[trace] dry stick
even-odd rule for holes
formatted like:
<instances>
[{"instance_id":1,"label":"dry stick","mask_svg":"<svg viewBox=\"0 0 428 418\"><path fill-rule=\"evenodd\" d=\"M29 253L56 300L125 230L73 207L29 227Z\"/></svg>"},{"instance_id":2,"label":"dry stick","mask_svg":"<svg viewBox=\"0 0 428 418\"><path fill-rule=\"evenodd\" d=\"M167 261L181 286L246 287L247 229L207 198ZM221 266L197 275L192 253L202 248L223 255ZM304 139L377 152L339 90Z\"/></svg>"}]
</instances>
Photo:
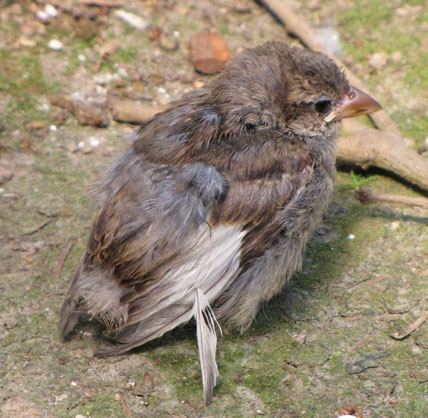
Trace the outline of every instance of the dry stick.
<instances>
[{"instance_id":1,"label":"dry stick","mask_svg":"<svg viewBox=\"0 0 428 418\"><path fill-rule=\"evenodd\" d=\"M124 100L113 97L109 97L109 106L112 117L115 121L124 122L135 124L141 124L148 120L156 114L166 109L166 106L155 106L141 103L130 100Z\"/></svg>"},{"instance_id":2,"label":"dry stick","mask_svg":"<svg viewBox=\"0 0 428 418\"><path fill-rule=\"evenodd\" d=\"M428 190L428 160L424 157L409 149L399 137L391 133L368 127L355 120L349 119L343 121L343 129L341 135L337 141L337 157L339 162L356 165L366 169L370 166L376 166L392 172L412 183L417 185L424 190Z\"/></svg>"},{"instance_id":3,"label":"dry stick","mask_svg":"<svg viewBox=\"0 0 428 418\"><path fill-rule=\"evenodd\" d=\"M335 60L340 66L344 68L349 79L354 86L370 94L369 90L367 88L360 80L342 61L332 54L329 53L322 45L318 43L315 35L310 27L305 22L292 12L283 0L261 0L261 3L284 23L288 32L292 33L298 37L305 45L312 49L320 51L326 54ZM399 129L385 111L379 111L368 116L373 120L376 127L383 130L392 132L400 136L401 136Z\"/></svg>"},{"instance_id":4,"label":"dry stick","mask_svg":"<svg viewBox=\"0 0 428 418\"><path fill-rule=\"evenodd\" d=\"M373 191L365 188L360 188L355 191L355 198L359 200L362 204L379 203L383 203L401 205L415 207L421 207L428 210L428 199L421 197L417 198L379 193Z\"/></svg>"},{"instance_id":5,"label":"dry stick","mask_svg":"<svg viewBox=\"0 0 428 418\"><path fill-rule=\"evenodd\" d=\"M30 236L34 234L42 229L52 222L53 219L51 218L45 221L41 224L32 230L28 232L22 234L22 236Z\"/></svg>"},{"instance_id":6,"label":"dry stick","mask_svg":"<svg viewBox=\"0 0 428 418\"><path fill-rule=\"evenodd\" d=\"M57 261L54 276L54 282L58 282L63 267L72 249L76 242L76 239L70 239L67 244Z\"/></svg>"},{"instance_id":7,"label":"dry stick","mask_svg":"<svg viewBox=\"0 0 428 418\"><path fill-rule=\"evenodd\" d=\"M401 332L397 332L391 335L392 338L397 340L401 340L407 337L408 336L418 328L425 322L427 318L427 314L424 313L424 314L419 317L419 318L409 325L402 331Z\"/></svg>"},{"instance_id":8,"label":"dry stick","mask_svg":"<svg viewBox=\"0 0 428 418\"><path fill-rule=\"evenodd\" d=\"M106 0L78 0L79 3L89 6L108 7L115 8L119 8L124 6L124 3L122 2Z\"/></svg>"},{"instance_id":9,"label":"dry stick","mask_svg":"<svg viewBox=\"0 0 428 418\"><path fill-rule=\"evenodd\" d=\"M87 103L85 103L79 100L72 100L60 95L53 95L48 97L51 104L67 110L73 114L81 125L88 125L100 127L104 127L108 125L109 122L107 116L99 109Z\"/></svg>"}]
</instances>

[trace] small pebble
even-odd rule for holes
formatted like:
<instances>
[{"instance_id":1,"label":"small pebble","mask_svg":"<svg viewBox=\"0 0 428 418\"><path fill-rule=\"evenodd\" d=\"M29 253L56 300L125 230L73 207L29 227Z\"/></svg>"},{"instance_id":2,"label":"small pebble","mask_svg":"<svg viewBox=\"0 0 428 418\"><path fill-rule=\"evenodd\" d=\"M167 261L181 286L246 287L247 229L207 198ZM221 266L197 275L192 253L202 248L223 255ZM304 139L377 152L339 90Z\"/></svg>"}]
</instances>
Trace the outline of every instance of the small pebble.
<instances>
[{"instance_id":1,"label":"small pebble","mask_svg":"<svg viewBox=\"0 0 428 418\"><path fill-rule=\"evenodd\" d=\"M99 139L98 139L95 137L90 137L89 140L90 145L93 147L98 147L99 143L100 143Z\"/></svg>"},{"instance_id":2,"label":"small pebble","mask_svg":"<svg viewBox=\"0 0 428 418\"><path fill-rule=\"evenodd\" d=\"M422 353L421 349L417 346L413 346L412 349L412 353L415 354L422 354Z\"/></svg>"},{"instance_id":3,"label":"small pebble","mask_svg":"<svg viewBox=\"0 0 428 418\"><path fill-rule=\"evenodd\" d=\"M132 380L128 382L127 385L129 388L134 388L135 386L135 381L132 381Z\"/></svg>"},{"instance_id":4,"label":"small pebble","mask_svg":"<svg viewBox=\"0 0 428 418\"><path fill-rule=\"evenodd\" d=\"M62 394L58 396L55 396L55 401L58 402L64 400L68 398L68 395L66 394Z\"/></svg>"},{"instance_id":5,"label":"small pebble","mask_svg":"<svg viewBox=\"0 0 428 418\"><path fill-rule=\"evenodd\" d=\"M77 386L77 383L74 381L72 381L71 384L71 386Z\"/></svg>"},{"instance_id":6,"label":"small pebble","mask_svg":"<svg viewBox=\"0 0 428 418\"><path fill-rule=\"evenodd\" d=\"M53 5L49 4L48 3L45 7L44 11L50 19L51 18L56 18L58 15L58 13L56 9Z\"/></svg>"},{"instance_id":7,"label":"small pebble","mask_svg":"<svg viewBox=\"0 0 428 418\"><path fill-rule=\"evenodd\" d=\"M122 67L119 67L117 71L118 71L118 75L123 78L127 78L128 77L128 73L126 69Z\"/></svg>"},{"instance_id":8,"label":"small pebble","mask_svg":"<svg viewBox=\"0 0 428 418\"><path fill-rule=\"evenodd\" d=\"M62 50L64 48L62 42L56 39L53 39L49 41L48 46L50 49L55 50Z\"/></svg>"},{"instance_id":9,"label":"small pebble","mask_svg":"<svg viewBox=\"0 0 428 418\"><path fill-rule=\"evenodd\" d=\"M57 126L55 125L50 125L49 130L52 132L56 132L57 130Z\"/></svg>"},{"instance_id":10,"label":"small pebble","mask_svg":"<svg viewBox=\"0 0 428 418\"><path fill-rule=\"evenodd\" d=\"M368 61L369 66L378 70L382 68L387 64L388 56L386 53L380 52L373 54L373 55Z\"/></svg>"},{"instance_id":11,"label":"small pebble","mask_svg":"<svg viewBox=\"0 0 428 418\"><path fill-rule=\"evenodd\" d=\"M392 222L390 225L390 229L394 231L398 229L400 225L400 223L398 222Z\"/></svg>"},{"instance_id":12,"label":"small pebble","mask_svg":"<svg viewBox=\"0 0 428 418\"><path fill-rule=\"evenodd\" d=\"M113 81L113 80L117 80L119 76L117 74L105 73L99 73L101 74L96 74L93 78L94 82L99 85L106 85Z\"/></svg>"},{"instance_id":13,"label":"small pebble","mask_svg":"<svg viewBox=\"0 0 428 418\"><path fill-rule=\"evenodd\" d=\"M86 62L86 56L82 54L79 54L78 57L79 62L84 63L82 62Z\"/></svg>"},{"instance_id":14,"label":"small pebble","mask_svg":"<svg viewBox=\"0 0 428 418\"><path fill-rule=\"evenodd\" d=\"M355 235L353 234L349 234L347 237L348 240L354 240L355 239Z\"/></svg>"},{"instance_id":15,"label":"small pebble","mask_svg":"<svg viewBox=\"0 0 428 418\"><path fill-rule=\"evenodd\" d=\"M40 110L44 112L50 112L51 108L50 107L49 102L45 101L46 100L41 100L40 104L36 107Z\"/></svg>"},{"instance_id":16,"label":"small pebble","mask_svg":"<svg viewBox=\"0 0 428 418\"><path fill-rule=\"evenodd\" d=\"M45 21L49 19L49 17L47 13L41 10L38 10L36 13L37 18L43 21Z\"/></svg>"},{"instance_id":17,"label":"small pebble","mask_svg":"<svg viewBox=\"0 0 428 418\"><path fill-rule=\"evenodd\" d=\"M131 26L139 30L144 30L149 28L150 24L150 22L146 20L141 17L129 12L127 12L123 10L117 10L114 14L120 19L122 20Z\"/></svg>"},{"instance_id":18,"label":"small pebble","mask_svg":"<svg viewBox=\"0 0 428 418\"><path fill-rule=\"evenodd\" d=\"M315 32L318 42L330 53L335 55L339 57L343 56L343 51L340 44L339 37L338 33L334 27L330 26L331 27L321 27L316 29Z\"/></svg>"}]
</instances>

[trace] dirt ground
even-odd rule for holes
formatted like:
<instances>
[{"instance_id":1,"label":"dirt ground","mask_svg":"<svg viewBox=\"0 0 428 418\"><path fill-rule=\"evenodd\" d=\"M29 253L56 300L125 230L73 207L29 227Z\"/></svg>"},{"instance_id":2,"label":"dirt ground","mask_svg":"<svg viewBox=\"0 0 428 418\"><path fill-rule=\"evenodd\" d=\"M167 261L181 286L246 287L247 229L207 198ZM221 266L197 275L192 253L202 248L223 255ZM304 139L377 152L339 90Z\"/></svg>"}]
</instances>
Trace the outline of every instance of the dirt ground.
<instances>
[{"instance_id":1,"label":"dirt ground","mask_svg":"<svg viewBox=\"0 0 428 418\"><path fill-rule=\"evenodd\" d=\"M194 72L186 46L191 35L199 31L215 31L223 36L232 55L245 48L274 38L297 44L261 4L248 0L124 1L124 9L141 17L148 27L138 30L117 17L114 9L94 7L86 9L77 1L56 2L58 16L44 23L36 13L45 10L45 2L0 0L0 410L3 417L100 417L227 416L332 417L347 413L368 417L428 417L428 323L424 320L428 311L427 213L422 210L381 205L363 206L352 196L359 182L375 190L417 197L420 192L381 171L350 173L349 167L340 170L335 195L323 224L307 249L303 269L276 299L264 306L250 330L243 335L227 334L218 340L219 381L211 406L204 408L194 326L189 324L127 355L103 359L93 357L96 345L103 339L101 331L90 324L79 330L72 340L63 343L57 330L59 308L87 239L92 215L87 188L130 143L126 137L135 127L111 121L106 129L79 125L74 117L49 104L48 95L57 94L79 97L105 110L107 96L115 95L154 105L163 105L212 78ZM338 50L342 58L363 80L398 125L409 146L415 150L427 143L427 10L419 0L291 1L287 4ZM119 50L102 61L100 71L94 72L102 44L111 39L119 39ZM62 49L52 49L51 40L61 41ZM156 40L154 28L161 28L162 40Z\"/></svg>"}]
</instances>

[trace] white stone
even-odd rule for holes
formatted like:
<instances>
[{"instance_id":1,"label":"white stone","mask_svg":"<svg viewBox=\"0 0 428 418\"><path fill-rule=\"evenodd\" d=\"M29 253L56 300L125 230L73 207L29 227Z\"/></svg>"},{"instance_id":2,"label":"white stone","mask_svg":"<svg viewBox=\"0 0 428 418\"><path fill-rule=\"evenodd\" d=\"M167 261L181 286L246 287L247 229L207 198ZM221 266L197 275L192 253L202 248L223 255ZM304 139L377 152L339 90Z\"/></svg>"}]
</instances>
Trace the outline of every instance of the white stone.
<instances>
[{"instance_id":1,"label":"white stone","mask_svg":"<svg viewBox=\"0 0 428 418\"><path fill-rule=\"evenodd\" d=\"M93 79L95 83L101 85L105 85L109 83L114 80L116 80L118 79L118 75L117 74L105 73L99 73L101 74L96 74Z\"/></svg>"},{"instance_id":2,"label":"white stone","mask_svg":"<svg viewBox=\"0 0 428 418\"><path fill-rule=\"evenodd\" d=\"M44 21L48 20L49 16L48 15L45 11L39 10L36 13L37 18L38 18L43 21Z\"/></svg>"},{"instance_id":3,"label":"white stone","mask_svg":"<svg viewBox=\"0 0 428 418\"><path fill-rule=\"evenodd\" d=\"M161 87L160 86L157 90L158 93L161 94L166 94L166 92L165 88Z\"/></svg>"},{"instance_id":4,"label":"white stone","mask_svg":"<svg viewBox=\"0 0 428 418\"><path fill-rule=\"evenodd\" d=\"M90 145L93 147L98 147L99 143L100 143L99 139L98 139L95 137L90 137L89 140Z\"/></svg>"},{"instance_id":5,"label":"white stone","mask_svg":"<svg viewBox=\"0 0 428 418\"><path fill-rule=\"evenodd\" d=\"M56 9L53 5L49 4L48 3L45 7L44 11L49 18L56 18L58 15L58 13Z\"/></svg>"},{"instance_id":6,"label":"white stone","mask_svg":"<svg viewBox=\"0 0 428 418\"><path fill-rule=\"evenodd\" d=\"M355 235L353 234L349 234L347 237L348 240L354 240L355 239Z\"/></svg>"},{"instance_id":7,"label":"white stone","mask_svg":"<svg viewBox=\"0 0 428 418\"><path fill-rule=\"evenodd\" d=\"M390 225L390 229L393 230L393 231L398 229L400 225L400 223L398 222L392 222Z\"/></svg>"},{"instance_id":8,"label":"white stone","mask_svg":"<svg viewBox=\"0 0 428 418\"><path fill-rule=\"evenodd\" d=\"M50 49L55 50L62 50L64 47L61 41L60 41L56 39L53 39L49 41L48 46Z\"/></svg>"},{"instance_id":9,"label":"white stone","mask_svg":"<svg viewBox=\"0 0 428 418\"><path fill-rule=\"evenodd\" d=\"M56 132L57 130L57 126L55 125L50 125L49 130L52 132Z\"/></svg>"},{"instance_id":10,"label":"white stone","mask_svg":"<svg viewBox=\"0 0 428 418\"><path fill-rule=\"evenodd\" d=\"M150 25L150 22L149 22L141 17L129 12L127 12L123 10L118 10L114 12L115 16L122 20L131 26L139 30L143 30L147 29Z\"/></svg>"},{"instance_id":11,"label":"white stone","mask_svg":"<svg viewBox=\"0 0 428 418\"><path fill-rule=\"evenodd\" d=\"M128 76L128 74L125 68L121 67L119 67L118 70L118 75L123 78L127 78Z\"/></svg>"}]
</instances>

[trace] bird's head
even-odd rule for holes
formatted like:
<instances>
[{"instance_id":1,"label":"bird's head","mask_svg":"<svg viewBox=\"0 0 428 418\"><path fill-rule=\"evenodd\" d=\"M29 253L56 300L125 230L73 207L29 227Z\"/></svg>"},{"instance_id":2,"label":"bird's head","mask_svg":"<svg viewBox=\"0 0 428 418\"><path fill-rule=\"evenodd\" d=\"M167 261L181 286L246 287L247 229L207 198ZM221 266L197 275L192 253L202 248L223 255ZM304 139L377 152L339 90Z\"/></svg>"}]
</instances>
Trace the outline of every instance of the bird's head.
<instances>
[{"instance_id":1,"label":"bird's head","mask_svg":"<svg viewBox=\"0 0 428 418\"><path fill-rule=\"evenodd\" d=\"M326 54L298 47L293 47L281 42L268 42L256 48L247 50L230 61L222 75L215 83L213 93L220 105L221 113L226 116L231 129L252 129L265 125L278 129L288 131L300 137L309 138L334 138L337 134L339 122L345 118L371 113L381 109L380 105L367 94L350 85L343 71Z\"/></svg>"}]
</instances>

